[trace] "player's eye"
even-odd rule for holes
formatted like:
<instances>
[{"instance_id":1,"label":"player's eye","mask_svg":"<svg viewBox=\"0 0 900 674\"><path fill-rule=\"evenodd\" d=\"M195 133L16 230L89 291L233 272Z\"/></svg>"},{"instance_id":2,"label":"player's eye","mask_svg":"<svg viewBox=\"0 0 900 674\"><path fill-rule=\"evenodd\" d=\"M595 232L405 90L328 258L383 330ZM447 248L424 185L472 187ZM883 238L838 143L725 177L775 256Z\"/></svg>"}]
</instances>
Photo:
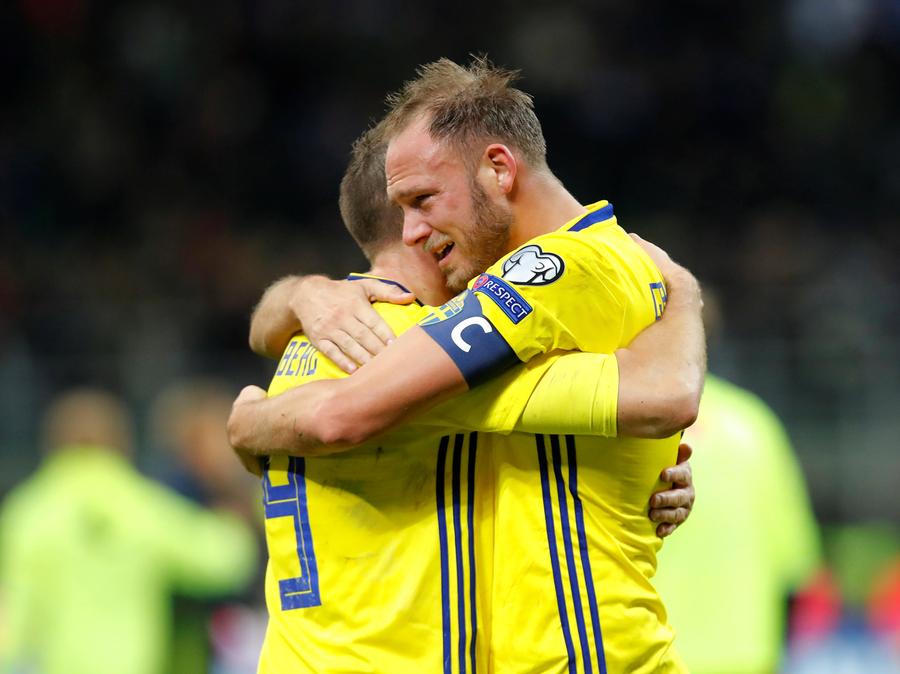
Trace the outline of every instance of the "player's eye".
<instances>
[{"instance_id":1,"label":"player's eye","mask_svg":"<svg viewBox=\"0 0 900 674\"><path fill-rule=\"evenodd\" d=\"M415 208L422 208L427 202L427 200L433 195L430 193L426 193L415 196L412 201L412 206Z\"/></svg>"}]
</instances>

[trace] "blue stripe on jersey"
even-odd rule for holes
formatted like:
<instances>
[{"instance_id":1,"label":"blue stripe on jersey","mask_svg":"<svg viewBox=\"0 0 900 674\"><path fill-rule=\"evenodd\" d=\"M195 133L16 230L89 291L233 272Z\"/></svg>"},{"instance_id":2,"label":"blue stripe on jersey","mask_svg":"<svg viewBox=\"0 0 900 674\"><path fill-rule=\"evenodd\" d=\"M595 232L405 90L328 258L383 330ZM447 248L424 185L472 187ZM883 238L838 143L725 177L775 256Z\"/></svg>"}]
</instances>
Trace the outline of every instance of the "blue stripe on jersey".
<instances>
[{"instance_id":1,"label":"blue stripe on jersey","mask_svg":"<svg viewBox=\"0 0 900 674\"><path fill-rule=\"evenodd\" d=\"M554 516L549 481L549 470L544 439L542 435L537 435L536 439L546 527L552 569L562 632L568 656L568 671L572 674L576 674L576 666L573 642L569 626L567 608L563 589L554 524Z\"/></svg>"},{"instance_id":2,"label":"blue stripe on jersey","mask_svg":"<svg viewBox=\"0 0 900 674\"><path fill-rule=\"evenodd\" d=\"M456 434L454 441L452 468L452 489L454 536L456 564L457 592L458 649L459 669L460 674L464 674L466 670L466 656L465 652L466 634L465 584L462 544L462 529L460 509L461 491L461 463L462 447L464 438L462 434Z\"/></svg>"},{"instance_id":3,"label":"blue stripe on jersey","mask_svg":"<svg viewBox=\"0 0 900 674\"><path fill-rule=\"evenodd\" d=\"M471 607L471 635L470 650L471 672L476 673L476 647L477 625L476 602L476 578L475 555L474 526L475 470L475 464L477 445L477 433L472 432L469 437L467 482L468 508L467 518L468 522L468 532L470 579L470 594L469 599Z\"/></svg>"},{"instance_id":4,"label":"blue stripe on jersey","mask_svg":"<svg viewBox=\"0 0 900 674\"><path fill-rule=\"evenodd\" d=\"M593 225L607 220L613 217L614 212L612 203L605 206L595 211L586 214L567 231L580 231Z\"/></svg>"},{"instance_id":5,"label":"blue stripe on jersey","mask_svg":"<svg viewBox=\"0 0 900 674\"><path fill-rule=\"evenodd\" d=\"M573 602L573 609L575 616L582 653L585 674L592 674L590 646L588 641L578 579L578 571L575 564L569 517L565 483L562 474L559 435L551 435L552 459L556 484L560 515L560 526L562 530L566 562Z\"/></svg>"},{"instance_id":6,"label":"blue stripe on jersey","mask_svg":"<svg viewBox=\"0 0 900 674\"><path fill-rule=\"evenodd\" d=\"M450 649L451 632L450 623L449 584L448 551L447 531L445 515L445 477L446 459L449 442L449 435L441 438L438 452L436 472L436 503L438 519L440 551L443 642L443 668L444 674L452 674L452 667Z\"/></svg>"},{"instance_id":7,"label":"blue stripe on jersey","mask_svg":"<svg viewBox=\"0 0 900 674\"><path fill-rule=\"evenodd\" d=\"M587 545L582 501L577 491L577 461L574 435L566 435L567 459L569 470L569 490L573 498L576 524L582 567L587 592L598 662L598 667L600 674L606 674L605 654L599 617L598 607Z\"/></svg>"}]
</instances>

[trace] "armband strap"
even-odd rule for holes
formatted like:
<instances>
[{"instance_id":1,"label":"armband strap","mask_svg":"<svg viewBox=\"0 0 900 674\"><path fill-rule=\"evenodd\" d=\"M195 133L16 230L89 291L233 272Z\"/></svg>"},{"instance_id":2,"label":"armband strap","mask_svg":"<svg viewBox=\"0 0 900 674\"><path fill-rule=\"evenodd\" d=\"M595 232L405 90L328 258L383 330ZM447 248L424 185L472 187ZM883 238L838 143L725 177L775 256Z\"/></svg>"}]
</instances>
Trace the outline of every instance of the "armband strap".
<instances>
[{"instance_id":1,"label":"armband strap","mask_svg":"<svg viewBox=\"0 0 900 674\"><path fill-rule=\"evenodd\" d=\"M433 316L426 319L420 324L424 331L441 346L459 368L470 388L499 374L520 362L514 351L489 319L484 315L478 298L471 291L467 291L453 301L455 305L452 312L444 309L445 318L435 321Z\"/></svg>"}]
</instances>

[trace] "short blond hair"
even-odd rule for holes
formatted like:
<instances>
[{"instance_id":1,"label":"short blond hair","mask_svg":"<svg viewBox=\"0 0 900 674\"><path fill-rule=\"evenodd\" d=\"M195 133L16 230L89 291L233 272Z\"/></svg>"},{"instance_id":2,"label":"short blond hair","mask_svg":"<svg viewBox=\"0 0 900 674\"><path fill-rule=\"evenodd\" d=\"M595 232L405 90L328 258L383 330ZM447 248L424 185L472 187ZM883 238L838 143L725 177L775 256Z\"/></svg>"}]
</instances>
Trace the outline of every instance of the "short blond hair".
<instances>
[{"instance_id":1,"label":"short blond hair","mask_svg":"<svg viewBox=\"0 0 900 674\"><path fill-rule=\"evenodd\" d=\"M389 112L385 120L385 134L388 139L403 131L421 114L427 115L429 133L433 139L448 142L460 150L469 150L478 142L500 142L517 150L527 162L536 167L546 167L546 144L540 123L535 113L531 96L511 85L519 78L519 72L496 67L485 57L475 57L466 68L446 58L421 66L417 71L417 77L405 83L402 89L388 97Z\"/></svg>"}]
</instances>

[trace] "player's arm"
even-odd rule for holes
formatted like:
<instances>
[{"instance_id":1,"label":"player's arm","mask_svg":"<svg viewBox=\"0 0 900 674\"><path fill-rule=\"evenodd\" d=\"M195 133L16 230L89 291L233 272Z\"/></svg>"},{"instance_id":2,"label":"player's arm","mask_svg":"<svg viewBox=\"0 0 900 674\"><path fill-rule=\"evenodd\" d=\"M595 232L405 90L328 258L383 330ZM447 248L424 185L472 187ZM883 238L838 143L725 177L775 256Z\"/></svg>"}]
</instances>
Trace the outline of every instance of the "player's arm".
<instances>
[{"instance_id":1,"label":"player's arm","mask_svg":"<svg viewBox=\"0 0 900 674\"><path fill-rule=\"evenodd\" d=\"M702 300L699 283L689 271L673 262L665 252L652 244L632 235L659 268L664 277L668 293L668 301L663 318L637 335L627 348L616 350L620 382L618 394L618 435L657 438L668 437L692 424L696 420L706 372L706 344L701 312Z\"/></svg>"},{"instance_id":2,"label":"player's arm","mask_svg":"<svg viewBox=\"0 0 900 674\"><path fill-rule=\"evenodd\" d=\"M331 453L360 444L447 398L463 392L468 386L461 371L443 348L420 327L415 326L397 339L356 373L345 379L313 382L268 399L263 389L253 386L246 387L235 401L228 424L229 442L237 451L254 455L285 453L295 455L311 455Z\"/></svg>"},{"instance_id":3,"label":"player's arm","mask_svg":"<svg viewBox=\"0 0 900 674\"><path fill-rule=\"evenodd\" d=\"M236 400L229 423L229 439L236 450L259 454L278 452L302 454L333 452L364 442L444 399L465 391L470 382L485 381L543 350L557 348L568 334L564 323L554 319L553 307L540 306L547 291L533 288L531 303L497 277L490 277L515 301L513 309L504 303L501 315L497 299L487 299L484 306L473 291L462 293L450 320L438 320L428 324L428 333L418 326L410 330L353 376L339 381L317 382L266 400L261 389L248 386ZM596 309L596 323L615 331L620 328L616 301L602 282L596 286L595 267L586 260L568 280L575 289L593 282L598 291L589 295L586 310ZM515 351L497 327L502 324L506 333L531 311L543 317L536 330L518 329L518 336L528 335ZM487 320L485 309L493 307L494 321Z\"/></svg>"},{"instance_id":4,"label":"player's arm","mask_svg":"<svg viewBox=\"0 0 900 674\"><path fill-rule=\"evenodd\" d=\"M251 349L258 354L272 359L280 357L291 337L302 329L316 347L346 372L351 372L381 351L394 336L390 328L370 305L375 300L407 304L415 299L412 294L374 279L361 279L353 282L335 281L319 275L289 276L276 281L266 291L252 314L249 341Z\"/></svg>"},{"instance_id":5,"label":"player's arm","mask_svg":"<svg viewBox=\"0 0 900 674\"><path fill-rule=\"evenodd\" d=\"M299 455L335 452L360 444L434 405L467 389L466 377L438 341L417 326L408 331L353 376L339 380L314 382L268 399L262 389L247 386L234 404L228 427L231 446L246 454L290 453ZM668 357L669 349L682 350L679 332L695 335L699 317L680 316L691 313L690 304L700 302L685 279L685 309L674 303L672 316L649 329L628 348L615 354L624 367L627 385L619 392L617 419L620 435L627 432L662 438L684 427L696 415L696 405L679 406L681 400L698 401L702 377L691 378L684 374L703 358ZM481 331L478 324L471 325L450 335L466 345L467 330ZM675 382L676 389L657 386L661 375L666 382ZM628 350L634 348L648 360L644 364ZM672 297L681 294L676 281ZM683 330L684 325L694 325L694 332ZM540 405L544 409L552 409L554 405ZM485 353L491 348L482 342Z\"/></svg>"}]
</instances>

